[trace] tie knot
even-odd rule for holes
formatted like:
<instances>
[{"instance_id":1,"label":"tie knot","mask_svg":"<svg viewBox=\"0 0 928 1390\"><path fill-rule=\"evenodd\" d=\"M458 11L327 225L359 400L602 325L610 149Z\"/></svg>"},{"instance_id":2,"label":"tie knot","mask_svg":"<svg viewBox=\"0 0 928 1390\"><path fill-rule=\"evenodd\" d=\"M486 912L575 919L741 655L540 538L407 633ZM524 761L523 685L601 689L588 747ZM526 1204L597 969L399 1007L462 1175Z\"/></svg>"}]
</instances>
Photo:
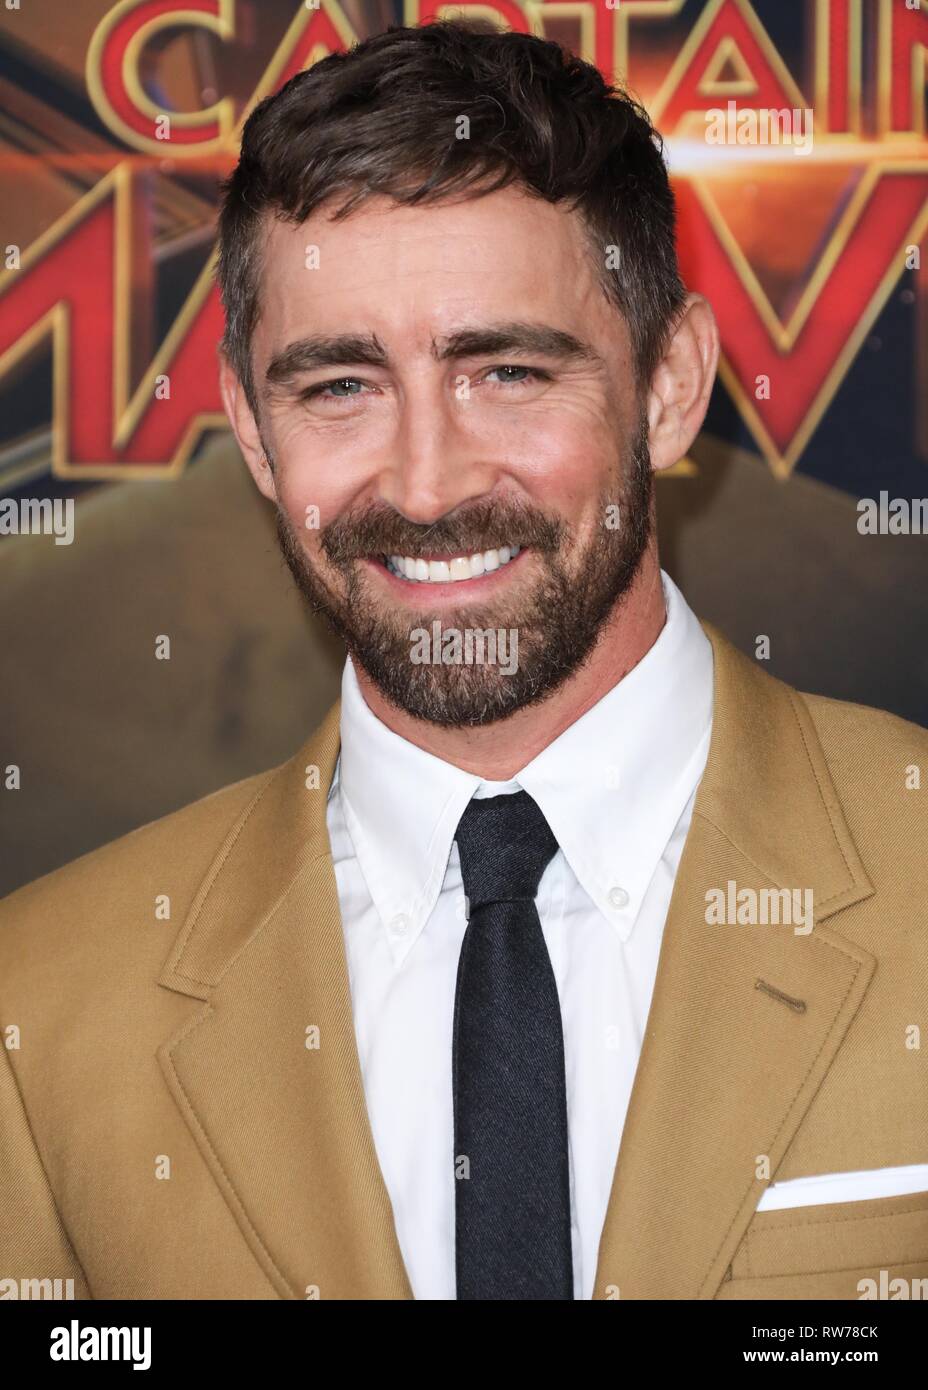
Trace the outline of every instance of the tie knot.
<instances>
[{"instance_id":1,"label":"tie knot","mask_svg":"<svg viewBox=\"0 0 928 1390\"><path fill-rule=\"evenodd\" d=\"M534 900L544 871L558 849L558 843L538 805L526 791L470 800L456 831L464 889L472 913L477 907L493 902Z\"/></svg>"}]
</instances>

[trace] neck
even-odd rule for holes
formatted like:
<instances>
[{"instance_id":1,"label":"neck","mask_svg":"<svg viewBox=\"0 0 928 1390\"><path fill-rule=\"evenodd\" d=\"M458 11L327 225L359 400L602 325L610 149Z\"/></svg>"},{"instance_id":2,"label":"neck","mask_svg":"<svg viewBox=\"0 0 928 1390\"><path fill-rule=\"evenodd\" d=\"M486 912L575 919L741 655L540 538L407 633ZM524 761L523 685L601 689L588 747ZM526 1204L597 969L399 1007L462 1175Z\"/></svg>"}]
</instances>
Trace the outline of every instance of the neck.
<instances>
[{"instance_id":1,"label":"neck","mask_svg":"<svg viewBox=\"0 0 928 1390\"><path fill-rule=\"evenodd\" d=\"M358 664L355 669L361 692L369 708L391 731L446 762L489 781L508 781L605 695L643 658L656 640L667 618L656 549L653 545L647 550L631 587L609 617L587 661L545 700L481 728L446 728L420 720L388 702Z\"/></svg>"}]
</instances>

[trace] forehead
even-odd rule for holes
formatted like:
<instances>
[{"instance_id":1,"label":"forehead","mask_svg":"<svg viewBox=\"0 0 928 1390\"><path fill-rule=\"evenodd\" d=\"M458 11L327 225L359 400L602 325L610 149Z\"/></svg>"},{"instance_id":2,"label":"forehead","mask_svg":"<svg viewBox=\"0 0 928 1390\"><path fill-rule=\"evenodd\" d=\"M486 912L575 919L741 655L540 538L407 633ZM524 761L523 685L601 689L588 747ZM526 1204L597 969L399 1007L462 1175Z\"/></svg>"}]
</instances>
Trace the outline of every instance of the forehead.
<instances>
[{"instance_id":1,"label":"forehead","mask_svg":"<svg viewBox=\"0 0 928 1390\"><path fill-rule=\"evenodd\" d=\"M398 206L386 198L369 198L343 220L333 220L330 206L319 208L301 226L273 220L266 229L262 259L261 316L255 347L271 350L310 326L316 331L372 330L412 338L441 333L472 319L539 319L573 331L583 324L588 337L599 319L602 332L615 332L621 319L604 295L581 214L533 197L514 187L489 194L415 206Z\"/></svg>"}]
</instances>

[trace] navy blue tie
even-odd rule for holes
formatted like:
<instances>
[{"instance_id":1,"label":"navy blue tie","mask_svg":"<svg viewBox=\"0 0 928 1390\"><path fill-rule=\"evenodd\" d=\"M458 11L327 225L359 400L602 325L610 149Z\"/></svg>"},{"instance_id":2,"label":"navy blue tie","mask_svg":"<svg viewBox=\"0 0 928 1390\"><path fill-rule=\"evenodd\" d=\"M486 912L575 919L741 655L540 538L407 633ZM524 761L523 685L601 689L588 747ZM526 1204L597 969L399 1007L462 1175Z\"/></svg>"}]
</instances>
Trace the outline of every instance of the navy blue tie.
<instances>
[{"instance_id":1,"label":"navy blue tie","mask_svg":"<svg viewBox=\"0 0 928 1390\"><path fill-rule=\"evenodd\" d=\"M469 802L456 833L469 916L458 967L453 1030L453 1067L457 1299L462 1300L561 1300L573 1298L566 1092L562 1023L556 984L534 901L543 872L559 846L539 807L525 791Z\"/></svg>"}]
</instances>

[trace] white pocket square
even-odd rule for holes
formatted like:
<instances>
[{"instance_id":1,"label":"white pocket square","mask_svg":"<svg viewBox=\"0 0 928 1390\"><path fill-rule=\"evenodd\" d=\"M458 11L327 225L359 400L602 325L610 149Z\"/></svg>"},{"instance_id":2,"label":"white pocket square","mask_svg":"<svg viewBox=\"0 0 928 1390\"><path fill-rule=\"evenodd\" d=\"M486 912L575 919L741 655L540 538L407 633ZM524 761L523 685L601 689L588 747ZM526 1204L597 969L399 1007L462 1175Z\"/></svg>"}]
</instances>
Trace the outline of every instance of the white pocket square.
<instances>
[{"instance_id":1,"label":"white pocket square","mask_svg":"<svg viewBox=\"0 0 928 1390\"><path fill-rule=\"evenodd\" d=\"M856 1201L928 1192L928 1164L922 1164L845 1173L828 1174L806 1177L771 1184L765 1191L756 1209L758 1212L813 1205Z\"/></svg>"}]
</instances>

